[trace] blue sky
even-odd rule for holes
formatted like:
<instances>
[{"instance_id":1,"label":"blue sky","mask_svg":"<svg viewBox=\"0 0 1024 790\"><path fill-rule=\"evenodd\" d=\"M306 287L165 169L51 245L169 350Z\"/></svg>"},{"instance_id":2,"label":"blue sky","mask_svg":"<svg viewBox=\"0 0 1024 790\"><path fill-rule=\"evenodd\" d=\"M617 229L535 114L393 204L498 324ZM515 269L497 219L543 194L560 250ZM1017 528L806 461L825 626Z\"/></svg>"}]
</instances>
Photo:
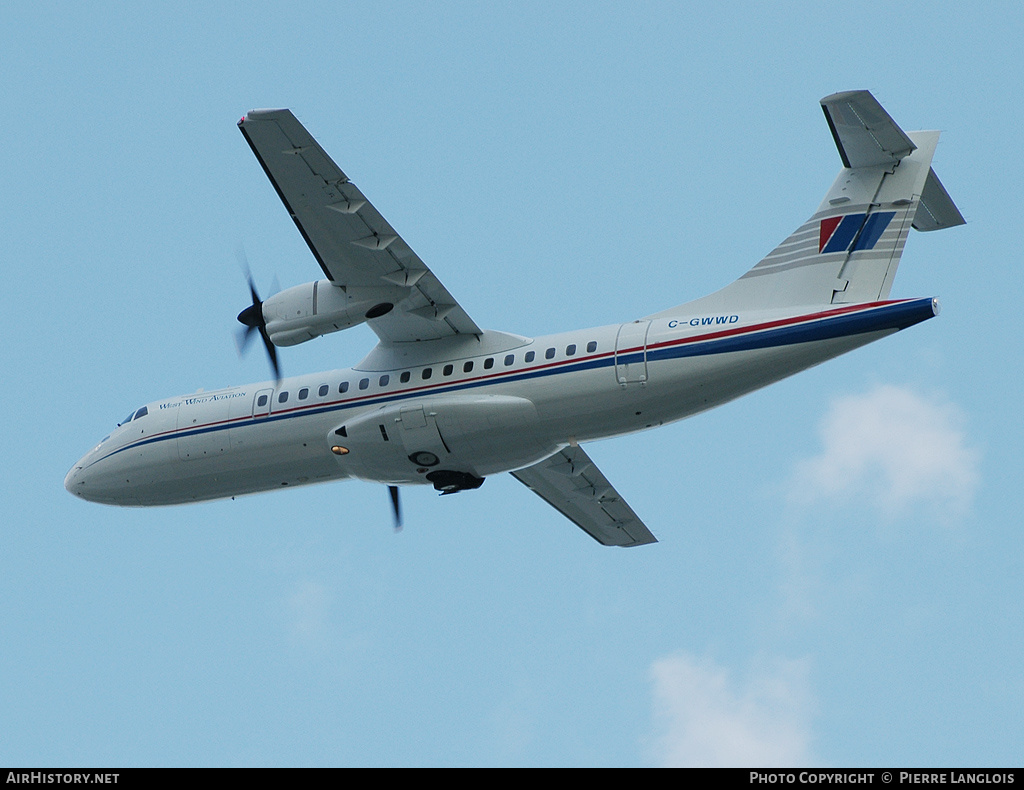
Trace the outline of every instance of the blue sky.
<instances>
[{"instance_id":1,"label":"blue sky","mask_svg":"<svg viewBox=\"0 0 1024 790\"><path fill-rule=\"evenodd\" d=\"M1021 363L1018 238L1023 14L1019 4L888 3L739 4L686 8L679 4L275 3L220 3L202 13L171 4L41 3L6 9L0 27L6 143L0 150L6 380L0 590L0 763L43 765L1018 765L1024 704ZM635 551L604 550L507 475L453 498L407 489L405 531L392 534L385 487L348 482L190 507L124 511L78 501L62 489L65 471L132 407L161 397L266 378L260 355L237 359L232 333L248 295L234 258L241 243L263 290L314 280L320 272L234 124L250 107L289 106L481 325L531 335L629 320L715 290L747 269L814 211L840 164L817 100L833 91L869 88L904 129L943 129L934 167L969 222L964 228L911 236L892 295L941 297L941 317L689 421L586 448L662 542ZM341 367L357 362L374 342L365 327L284 350L286 374Z\"/></svg>"}]
</instances>

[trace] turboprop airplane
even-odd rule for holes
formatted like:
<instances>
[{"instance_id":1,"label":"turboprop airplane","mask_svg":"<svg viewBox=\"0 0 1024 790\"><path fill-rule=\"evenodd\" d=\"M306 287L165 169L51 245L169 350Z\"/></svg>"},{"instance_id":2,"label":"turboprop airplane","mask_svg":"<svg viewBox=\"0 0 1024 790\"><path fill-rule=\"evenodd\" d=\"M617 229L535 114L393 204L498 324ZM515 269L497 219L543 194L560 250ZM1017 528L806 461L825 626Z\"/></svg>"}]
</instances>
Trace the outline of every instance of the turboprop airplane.
<instances>
[{"instance_id":1,"label":"turboprop airplane","mask_svg":"<svg viewBox=\"0 0 1024 790\"><path fill-rule=\"evenodd\" d=\"M401 524L398 485L431 485L443 495L478 488L490 474L510 473L603 545L634 546L657 540L582 448L585 442L651 428L691 416L932 317L939 311L936 298L888 299L909 229L932 231L965 222L931 167L939 132L903 132L867 90L833 94L820 102L844 166L816 212L772 252L736 281L711 295L624 323L533 338L480 328L425 264L288 110L253 110L238 125L326 277L261 299L250 279L251 304L239 314L246 338L259 333L270 358L275 380L160 400L138 408L72 467L64 482L68 491L86 500L129 507L188 503L346 478L384 483L390 490L396 528ZM380 341L361 362L350 368L281 379L276 350L366 322Z\"/></svg>"}]
</instances>

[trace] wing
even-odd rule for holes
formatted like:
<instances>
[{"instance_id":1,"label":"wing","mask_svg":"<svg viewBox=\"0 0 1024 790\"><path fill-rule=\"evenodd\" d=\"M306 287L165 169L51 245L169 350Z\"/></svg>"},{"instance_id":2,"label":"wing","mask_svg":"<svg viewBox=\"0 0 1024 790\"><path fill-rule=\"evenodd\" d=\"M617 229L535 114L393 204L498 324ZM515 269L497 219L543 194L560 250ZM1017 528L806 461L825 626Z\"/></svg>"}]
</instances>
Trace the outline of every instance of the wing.
<instances>
[{"instance_id":1,"label":"wing","mask_svg":"<svg viewBox=\"0 0 1024 790\"><path fill-rule=\"evenodd\" d=\"M655 543L656 539L581 448L569 447L542 462L511 474L603 545L627 547Z\"/></svg>"},{"instance_id":2,"label":"wing","mask_svg":"<svg viewBox=\"0 0 1024 790\"><path fill-rule=\"evenodd\" d=\"M457 334L481 334L481 330L422 261L326 153L288 109L250 111L238 125L327 278L335 285L344 288L380 288L398 294L393 311L368 322L382 340L394 342L436 339Z\"/></svg>"}]
</instances>

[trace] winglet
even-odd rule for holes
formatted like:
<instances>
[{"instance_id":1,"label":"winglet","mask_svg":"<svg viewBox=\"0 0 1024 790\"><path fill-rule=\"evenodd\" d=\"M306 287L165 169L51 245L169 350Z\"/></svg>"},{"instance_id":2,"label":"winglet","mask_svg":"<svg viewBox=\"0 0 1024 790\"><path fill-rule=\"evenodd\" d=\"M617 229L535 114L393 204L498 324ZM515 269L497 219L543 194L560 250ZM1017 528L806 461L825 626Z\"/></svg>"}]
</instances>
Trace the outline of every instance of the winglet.
<instances>
[{"instance_id":1,"label":"winglet","mask_svg":"<svg viewBox=\"0 0 1024 790\"><path fill-rule=\"evenodd\" d=\"M860 90L836 93L821 99L820 103L845 168L866 167L887 164L894 164L914 151L916 146L872 95L869 91Z\"/></svg>"}]
</instances>

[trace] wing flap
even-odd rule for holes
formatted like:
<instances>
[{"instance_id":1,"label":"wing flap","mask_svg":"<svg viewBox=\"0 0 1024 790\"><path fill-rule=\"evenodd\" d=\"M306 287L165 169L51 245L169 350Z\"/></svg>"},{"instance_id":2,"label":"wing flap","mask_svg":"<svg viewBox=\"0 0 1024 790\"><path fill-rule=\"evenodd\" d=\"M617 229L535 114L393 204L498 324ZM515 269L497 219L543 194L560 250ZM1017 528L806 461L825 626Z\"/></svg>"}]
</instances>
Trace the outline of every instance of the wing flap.
<instances>
[{"instance_id":1,"label":"wing flap","mask_svg":"<svg viewBox=\"0 0 1024 790\"><path fill-rule=\"evenodd\" d=\"M367 322L384 341L397 342L435 339L458 334L479 334L483 333L424 263L288 109L251 111L238 124L243 134L324 273L334 285L345 288L396 285L405 288L405 295L390 313Z\"/></svg>"},{"instance_id":2,"label":"wing flap","mask_svg":"<svg viewBox=\"0 0 1024 790\"><path fill-rule=\"evenodd\" d=\"M542 462L511 473L514 477L551 505L602 545L626 547L656 543L657 540L584 451L577 446L567 448Z\"/></svg>"}]
</instances>

